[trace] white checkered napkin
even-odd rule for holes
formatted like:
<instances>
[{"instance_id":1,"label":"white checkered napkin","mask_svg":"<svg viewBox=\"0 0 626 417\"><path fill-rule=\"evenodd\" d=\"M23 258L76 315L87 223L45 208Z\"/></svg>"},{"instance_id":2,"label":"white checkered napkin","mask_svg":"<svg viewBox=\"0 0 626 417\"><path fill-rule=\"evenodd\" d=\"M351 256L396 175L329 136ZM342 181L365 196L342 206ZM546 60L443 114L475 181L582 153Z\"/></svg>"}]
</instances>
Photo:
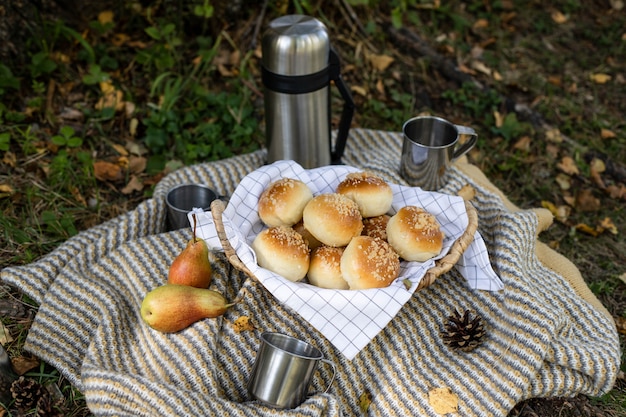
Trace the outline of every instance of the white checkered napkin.
<instances>
[{"instance_id":1,"label":"white checkered napkin","mask_svg":"<svg viewBox=\"0 0 626 417\"><path fill-rule=\"evenodd\" d=\"M234 192L224 212L223 220L227 236L240 259L255 275L273 296L296 311L316 328L350 360L383 329L412 295L427 270L435 265L435 260L445 256L456 239L460 237L469 223L462 198L443 194L423 191L418 188L390 184L394 194L391 215L406 204L420 206L436 216L445 234L443 251L436 258L423 262L402 262L399 277L387 288L364 290L335 290L319 288L304 282L292 282L275 273L258 266L255 253L250 246L257 234L265 228L259 217L257 208L260 195L267 186L278 179L287 177L300 179L310 187L314 195L333 192L338 184L349 173L361 170L347 166L329 166L306 171L293 161L279 161L258 169L245 177ZM472 288L496 290L502 288L502 284L491 268L485 244L477 232L474 241L465 252L461 271ZM221 248L210 212L197 214L199 228L197 232L213 248ZM412 283L408 291L404 282L406 278Z\"/></svg>"}]
</instances>

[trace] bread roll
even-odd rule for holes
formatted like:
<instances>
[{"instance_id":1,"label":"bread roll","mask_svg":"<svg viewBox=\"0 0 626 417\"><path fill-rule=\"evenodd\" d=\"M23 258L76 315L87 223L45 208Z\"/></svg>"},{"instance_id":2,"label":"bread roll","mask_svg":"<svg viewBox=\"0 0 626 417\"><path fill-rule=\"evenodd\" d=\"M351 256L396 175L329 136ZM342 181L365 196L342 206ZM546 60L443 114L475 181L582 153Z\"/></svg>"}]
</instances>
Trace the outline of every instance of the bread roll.
<instances>
[{"instance_id":1,"label":"bread roll","mask_svg":"<svg viewBox=\"0 0 626 417\"><path fill-rule=\"evenodd\" d=\"M440 225L434 215L419 207L413 206L405 206L398 211L395 215L390 218L387 227L387 239L389 243L404 260L423 262L439 254L442 250L444 234L440 229Z\"/></svg>"},{"instance_id":2,"label":"bread roll","mask_svg":"<svg viewBox=\"0 0 626 417\"><path fill-rule=\"evenodd\" d=\"M308 245L311 250L323 245L317 238L316 238L305 228L302 219L300 222L296 223L293 227L294 230L300 234L301 234L305 241Z\"/></svg>"},{"instance_id":3,"label":"bread roll","mask_svg":"<svg viewBox=\"0 0 626 417\"><path fill-rule=\"evenodd\" d=\"M300 180L288 178L283 178L272 183L264 190L259 199L258 208L259 215L263 223L270 227L283 226L291 226L297 223L301 220L304 207L313 197L312 193L308 186Z\"/></svg>"},{"instance_id":4,"label":"bread roll","mask_svg":"<svg viewBox=\"0 0 626 417\"><path fill-rule=\"evenodd\" d=\"M346 246L353 237L360 235L363 228L362 218L358 205L352 200L345 196L335 193L328 193L316 196L308 202L303 211L303 223L305 228L317 239L325 245L337 247Z\"/></svg>"},{"instance_id":5,"label":"bread roll","mask_svg":"<svg viewBox=\"0 0 626 417\"><path fill-rule=\"evenodd\" d=\"M341 259L340 269L343 277L347 282L351 290L388 287L398 276L400 268L400 262L397 254L388 243L382 240L368 236L359 236L352 239L345 249Z\"/></svg>"},{"instance_id":6,"label":"bread roll","mask_svg":"<svg viewBox=\"0 0 626 417\"><path fill-rule=\"evenodd\" d=\"M348 284L342 277L340 265L341 261L341 257L344 251L343 247L320 246L311 252L311 258L307 277L311 284L322 288L335 289L349 289Z\"/></svg>"},{"instance_id":7,"label":"bread roll","mask_svg":"<svg viewBox=\"0 0 626 417\"><path fill-rule=\"evenodd\" d=\"M363 223L364 227L362 233L364 235L382 239L382 240L387 241L387 236L386 229L390 216L385 214L384 215L373 217L363 219Z\"/></svg>"},{"instance_id":8,"label":"bread roll","mask_svg":"<svg viewBox=\"0 0 626 417\"><path fill-rule=\"evenodd\" d=\"M349 173L344 180L339 183L336 189L337 193L347 196L356 202L360 209L362 217L367 218L382 215L388 212L391 207L393 196L392 190L388 183L381 178L373 174L365 172Z\"/></svg>"},{"instance_id":9,"label":"bread roll","mask_svg":"<svg viewBox=\"0 0 626 417\"><path fill-rule=\"evenodd\" d=\"M276 273L293 282L299 281L305 277L309 267L310 259L309 249L302 236L290 227L282 226L267 228L257 235L252 244L252 247L256 254L258 265L264 268Z\"/></svg>"}]
</instances>

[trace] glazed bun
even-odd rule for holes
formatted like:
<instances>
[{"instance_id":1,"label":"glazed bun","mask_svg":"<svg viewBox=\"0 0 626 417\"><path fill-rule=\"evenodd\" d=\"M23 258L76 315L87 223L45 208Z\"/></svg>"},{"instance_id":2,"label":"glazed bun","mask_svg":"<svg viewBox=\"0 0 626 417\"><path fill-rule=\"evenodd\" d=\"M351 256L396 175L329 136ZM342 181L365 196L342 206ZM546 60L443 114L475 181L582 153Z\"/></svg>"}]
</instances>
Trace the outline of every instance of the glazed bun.
<instances>
[{"instance_id":1,"label":"glazed bun","mask_svg":"<svg viewBox=\"0 0 626 417\"><path fill-rule=\"evenodd\" d=\"M333 289L348 289L348 283L343 279L340 266L341 264L341 258L344 251L343 247L320 246L312 251L308 274L308 279L311 284L322 288Z\"/></svg>"},{"instance_id":2,"label":"glazed bun","mask_svg":"<svg viewBox=\"0 0 626 417\"><path fill-rule=\"evenodd\" d=\"M354 201L347 197L336 193L328 193L316 196L308 202L303 211L303 222L304 226L314 237L325 245L337 247L346 246L353 237L360 235L363 228L362 218L358 205Z\"/></svg>"},{"instance_id":3,"label":"glazed bun","mask_svg":"<svg viewBox=\"0 0 626 417\"><path fill-rule=\"evenodd\" d=\"M345 249L341 259L341 272L343 277L347 282L351 290L355 290L387 287L398 277L400 268L400 262L397 254L388 243L382 240L368 236L359 236L352 239L348 246Z\"/></svg>"},{"instance_id":4,"label":"glazed bun","mask_svg":"<svg viewBox=\"0 0 626 417\"><path fill-rule=\"evenodd\" d=\"M252 248L256 253L258 265L278 274L291 281L295 282L303 279L306 275L309 267L310 259L309 249L302 236L290 227L282 226L267 228L257 235L252 244Z\"/></svg>"},{"instance_id":5,"label":"glazed bun","mask_svg":"<svg viewBox=\"0 0 626 417\"><path fill-rule=\"evenodd\" d=\"M322 245L322 243L316 238L305 228L302 220L295 224L292 228L302 236L309 247L312 250Z\"/></svg>"},{"instance_id":6,"label":"glazed bun","mask_svg":"<svg viewBox=\"0 0 626 417\"><path fill-rule=\"evenodd\" d=\"M363 223L364 227L361 235L369 236L381 239L387 242L387 236L386 229L390 216L385 214L384 215L373 217L363 219Z\"/></svg>"},{"instance_id":7,"label":"glazed bun","mask_svg":"<svg viewBox=\"0 0 626 417\"><path fill-rule=\"evenodd\" d=\"M364 218L379 216L388 212L391 207L393 196L392 190L388 183L381 178L373 174L365 172L349 173L344 180L339 183L336 189L337 193L347 196L357 203Z\"/></svg>"},{"instance_id":8,"label":"glazed bun","mask_svg":"<svg viewBox=\"0 0 626 417\"><path fill-rule=\"evenodd\" d=\"M259 199L258 206L258 210L261 221L269 227L284 226L291 226L297 223L301 220L304 207L313 197L312 193L308 186L300 180L288 178L283 178L272 183L264 190Z\"/></svg>"},{"instance_id":9,"label":"glazed bun","mask_svg":"<svg viewBox=\"0 0 626 417\"><path fill-rule=\"evenodd\" d=\"M441 230L439 224L434 215L421 208L414 206L405 206L389 219L387 226L387 238L389 243L402 258L407 261L414 261L423 262L439 254L442 250L444 234Z\"/></svg>"}]
</instances>

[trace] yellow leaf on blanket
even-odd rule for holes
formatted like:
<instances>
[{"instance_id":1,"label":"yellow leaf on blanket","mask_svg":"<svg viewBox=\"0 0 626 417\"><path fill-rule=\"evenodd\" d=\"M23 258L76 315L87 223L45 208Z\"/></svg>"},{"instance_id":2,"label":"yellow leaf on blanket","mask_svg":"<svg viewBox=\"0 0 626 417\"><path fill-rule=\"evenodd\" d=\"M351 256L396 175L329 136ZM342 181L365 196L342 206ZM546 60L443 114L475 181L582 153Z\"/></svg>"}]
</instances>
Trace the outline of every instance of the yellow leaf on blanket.
<instances>
[{"instance_id":1,"label":"yellow leaf on blanket","mask_svg":"<svg viewBox=\"0 0 626 417\"><path fill-rule=\"evenodd\" d=\"M461 197L465 200L468 201L472 200L475 196L476 195L476 191L474 187L473 186L469 184L465 184L457 193L457 195Z\"/></svg>"},{"instance_id":2,"label":"yellow leaf on blanket","mask_svg":"<svg viewBox=\"0 0 626 417\"><path fill-rule=\"evenodd\" d=\"M239 333L240 332L254 330L255 328L250 319L248 316L241 316L237 318L233 324L234 330Z\"/></svg>"},{"instance_id":3,"label":"yellow leaf on blanket","mask_svg":"<svg viewBox=\"0 0 626 417\"><path fill-rule=\"evenodd\" d=\"M364 416L365 415L366 415L372 400L372 394L367 391L360 395L359 400L359 407Z\"/></svg>"},{"instance_id":4,"label":"yellow leaf on blanket","mask_svg":"<svg viewBox=\"0 0 626 417\"><path fill-rule=\"evenodd\" d=\"M458 411L458 396L448 387L442 387L440 388L436 388L430 391L429 392L429 404L432 406L436 413L443 415L449 413L454 413Z\"/></svg>"}]
</instances>

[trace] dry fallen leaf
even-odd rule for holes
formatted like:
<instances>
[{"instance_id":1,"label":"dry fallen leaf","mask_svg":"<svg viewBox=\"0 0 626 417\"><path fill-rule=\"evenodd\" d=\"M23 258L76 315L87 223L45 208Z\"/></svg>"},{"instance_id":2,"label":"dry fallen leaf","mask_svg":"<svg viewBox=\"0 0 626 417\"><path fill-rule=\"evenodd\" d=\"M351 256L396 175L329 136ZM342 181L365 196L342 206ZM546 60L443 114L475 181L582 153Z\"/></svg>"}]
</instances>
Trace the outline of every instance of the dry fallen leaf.
<instances>
[{"instance_id":1,"label":"dry fallen leaf","mask_svg":"<svg viewBox=\"0 0 626 417\"><path fill-rule=\"evenodd\" d=\"M103 25L108 23L112 23L114 18L114 14L112 11L106 10L108 11L103 11L98 14L98 22Z\"/></svg>"},{"instance_id":2,"label":"dry fallen leaf","mask_svg":"<svg viewBox=\"0 0 626 417\"><path fill-rule=\"evenodd\" d=\"M590 176L594 183L598 185L600 189L605 189L606 187L602 179L600 174L606 170L605 162L600 159L594 157L590 163Z\"/></svg>"},{"instance_id":3,"label":"dry fallen leaf","mask_svg":"<svg viewBox=\"0 0 626 417\"><path fill-rule=\"evenodd\" d=\"M101 91L103 95L93 107L97 110L101 110L105 108L114 108L117 112L125 109L125 103L123 99L123 92L116 89L114 85L110 81L100 82Z\"/></svg>"},{"instance_id":4,"label":"dry fallen leaf","mask_svg":"<svg viewBox=\"0 0 626 417\"><path fill-rule=\"evenodd\" d=\"M561 173L559 173L555 178L555 180L559 186L560 190L566 191L570 189L571 187L571 177L565 174Z\"/></svg>"},{"instance_id":5,"label":"dry fallen leaf","mask_svg":"<svg viewBox=\"0 0 626 417\"><path fill-rule=\"evenodd\" d=\"M577 175L579 174L579 170L573 158L566 156L562 158L561 162L557 164L557 168L558 168L565 173L569 175Z\"/></svg>"},{"instance_id":6,"label":"dry fallen leaf","mask_svg":"<svg viewBox=\"0 0 626 417\"><path fill-rule=\"evenodd\" d=\"M477 71L486 75L491 75L493 71L482 62L481 61L473 60L471 63L471 67Z\"/></svg>"},{"instance_id":7,"label":"dry fallen leaf","mask_svg":"<svg viewBox=\"0 0 626 417\"><path fill-rule=\"evenodd\" d=\"M135 191L142 191L144 186L143 182L136 176L132 175L130 180L126 186L121 189L121 192L126 195L130 194Z\"/></svg>"},{"instance_id":8,"label":"dry fallen leaf","mask_svg":"<svg viewBox=\"0 0 626 417\"><path fill-rule=\"evenodd\" d=\"M428 393L429 403L436 413L443 415L449 413L454 413L458 411L458 396L451 391L450 387L434 388Z\"/></svg>"},{"instance_id":9,"label":"dry fallen leaf","mask_svg":"<svg viewBox=\"0 0 626 417\"><path fill-rule=\"evenodd\" d=\"M616 225L614 223L611 218L607 217L605 217L600 223L600 227L604 230L609 231L611 234L616 235L618 234L618 230Z\"/></svg>"},{"instance_id":10,"label":"dry fallen leaf","mask_svg":"<svg viewBox=\"0 0 626 417\"><path fill-rule=\"evenodd\" d=\"M578 192L576 196L576 208L582 211L587 212L591 212L599 210L601 203L599 199L594 196L591 189L583 189Z\"/></svg>"},{"instance_id":11,"label":"dry fallen leaf","mask_svg":"<svg viewBox=\"0 0 626 417\"><path fill-rule=\"evenodd\" d=\"M562 24L568 21L568 17L561 12L557 10L555 10L551 13L551 17L554 22L558 24Z\"/></svg>"},{"instance_id":12,"label":"dry fallen leaf","mask_svg":"<svg viewBox=\"0 0 626 417\"><path fill-rule=\"evenodd\" d=\"M17 163L17 158L15 154L9 151L6 151L2 160L3 163L11 167L16 167Z\"/></svg>"},{"instance_id":13,"label":"dry fallen leaf","mask_svg":"<svg viewBox=\"0 0 626 417\"><path fill-rule=\"evenodd\" d=\"M513 145L514 149L521 150L526 152L530 151L531 140L530 136L523 136Z\"/></svg>"},{"instance_id":14,"label":"dry fallen leaf","mask_svg":"<svg viewBox=\"0 0 626 417\"><path fill-rule=\"evenodd\" d=\"M622 317L615 317L614 319L618 333L620 333L626 335L626 318Z\"/></svg>"},{"instance_id":15,"label":"dry fallen leaf","mask_svg":"<svg viewBox=\"0 0 626 417\"><path fill-rule=\"evenodd\" d=\"M563 140L559 129L557 128L552 128L554 129L550 129L545 132L546 138L549 142L557 143L561 143Z\"/></svg>"},{"instance_id":16,"label":"dry fallen leaf","mask_svg":"<svg viewBox=\"0 0 626 417\"><path fill-rule=\"evenodd\" d=\"M12 342L14 340L9 331L4 325L4 324L0 322L0 344L4 346L8 343Z\"/></svg>"},{"instance_id":17,"label":"dry fallen leaf","mask_svg":"<svg viewBox=\"0 0 626 417\"><path fill-rule=\"evenodd\" d=\"M369 56L370 62L375 69L380 72L384 71L394 62L394 58L387 55L379 55L373 54Z\"/></svg>"},{"instance_id":18,"label":"dry fallen leaf","mask_svg":"<svg viewBox=\"0 0 626 417\"><path fill-rule=\"evenodd\" d=\"M480 18L473 24L473 28L475 29L486 28L489 26L489 22L487 19L481 18Z\"/></svg>"},{"instance_id":19,"label":"dry fallen leaf","mask_svg":"<svg viewBox=\"0 0 626 417\"><path fill-rule=\"evenodd\" d=\"M22 356L19 357L16 357L11 359L12 364L16 374L21 376L30 371L40 366L40 360L36 358L29 358Z\"/></svg>"},{"instance_id":20,"label":"dry fallen leaf","mask_svg":"<svg viewBox=\"0 0 626 417\"><path fill-rule=\"evenodd\" d=\"M616 133L610 130L606 129L602 128L604 129L601 129L601 138L604 139L614 138L617 136Z\"/></svg>"},{"instance_id":21,"label":"dry fallen leaf","mask_svg":"<svg viewBox=\"0 0 626 417\"><path fill-rule=\"evenodd\" d=\"M592 236L597 237L601 232L594 228L588 225L583 223L580 223L575 226L575 229L579 231Z\"/></svg>"},{"instance_id":22,"label":"dry fallen leaf","mask_svg":"<svg viewBox=\"0 0 626 417\"><path fill-rule=\"evenodd\" d=\"M565 223L571 213L571 207L564 205L557 206L550 202L546 201L542 201L542 207L548 209L552 213L556 220Z\"/></svg>"},{"instance_id":23,"label":"dry fallen leaf","mask_svg":"<svg viewBox=\"0 0 626 417\"><path fill-rule=\"evenodd\" d=\"M96 178L101 181L113 181L122 180L123 176L122 170L120 166L106 161L97 161L93 163L94 169L94 174Z\"/></svg>"},{"instance_id":24,"label":"dry fallen leaf","mask_svg":"<svg viewBox=\"0 0 626 417\"><path fill-rule=\"evenodd\" d=\"M625 285L626 283L626 272L618 276L618 280L619 278Z\"/></svg>"},{"instance_id":25,"label":"dry fallen leaf","mask_svg":"<svg viewBox=\"0 0 626 417\"><path fill-rule=\"evenodd\" d=\"M87 203L84 197L81 193L79 189L79 188L74 185L70 186L70 191L72 195L78 203L79 202L83 207L87 207Z\"/></svg>"},{"instance_id":26,"label":"dry fallen leaf","mask_svg":"<svg viewBox=\"0 0 626 417\"><path fill-rule=\"evenodd\" d=\"M115 33L111 38L111 42L113 46L120 47L130 41L131 37L126 34L122 33Z\"/></svg>"},{"instance_id":27,"label":"dry fallen leaf","mask_svg":"<svg viewBox=\"0 0 626 417\"><path fill-rule=\"evenodd\" d=\"M250 320L251 319L247 316L240 316L234 321L233 325L235 332L251 331L256 329Z\"/></svg>"},{"instance_id":28,"label":"dry fallen leaf","mask_svg":"<svg viewBox=\"0 0 626 417\"><path fill-rule=\"evenodd\" d=\"M619 184L619 186L613 184L608 186L606 190L608 191L611 198L615 199L619 199L626 198L626 186L622 184Z\"/></svg>"},{"instance_id":29,"label":"dry fallen leaf","mask_svg":"<svg viewBox=\"0 0 626 417\"><path fill-rule=\"evenodd\" d=\"M353 92L364 97L367 96L367 91L364 87L360 86L352 85L350 88Z\"/></svg>"},{"instance_id":30,"label":"dry fallen leaf","mask_svg":"<svg viewBox=\"0 0 626 417\"><path fill-rule=\"evenodd\" d=\"M112 144L112 147L115 149L117 153L124 156L128 156L128 152L124 146L119 144Z\"/></svg>"},{"instance_id":31,"label":"dry fallen leaf","mask_svg":"<svg viewBox=\"0 0 626 417\"><path fill-rule=\"evenodd\" d=\"M11 194L14 192L14 188L11 185L7 184L0 184L0 193L4 193Z\"/></svg>"},{"instance_id":32,"label":"dry fallen leaf","mask_svg":"<svg viewBox=\"0 0 626 417\"><path fill-rule=\"evenodd\" d=\"M600 84L604 84L611 80L612 77L610 75L603 73L596 73L590 75L590 79L595 83Z\"/></svg>"},{"instance_id":33,"label":"dry fallen leaf","mask_svg":"<svg viewBox=\"0 0 626 417\"><path fill-rule=\"evenodd\" d=\"M505 115L504 115L497 111L494 111L495 127L499 128L502 127L503 123L504 123Z\"/></svg>"}]
</instances>

